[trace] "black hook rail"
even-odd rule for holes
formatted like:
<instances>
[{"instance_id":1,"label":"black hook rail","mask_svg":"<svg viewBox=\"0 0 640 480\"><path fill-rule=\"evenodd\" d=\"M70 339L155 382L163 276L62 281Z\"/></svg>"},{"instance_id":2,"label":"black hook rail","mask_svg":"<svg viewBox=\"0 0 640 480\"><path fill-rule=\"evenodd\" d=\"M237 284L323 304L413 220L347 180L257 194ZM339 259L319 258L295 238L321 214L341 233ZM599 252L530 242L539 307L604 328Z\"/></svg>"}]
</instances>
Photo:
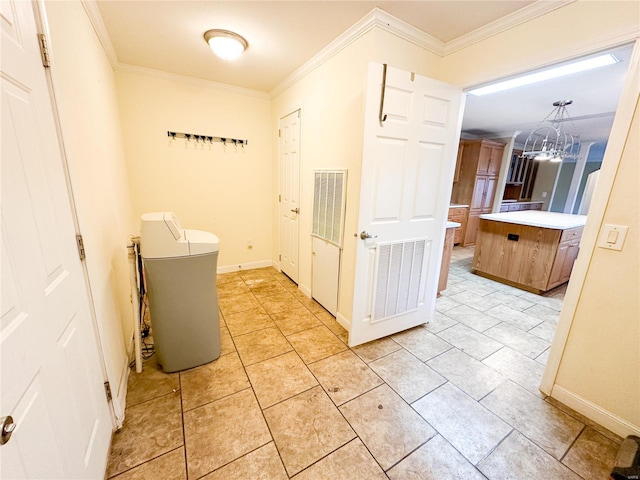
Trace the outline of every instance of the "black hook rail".
<instances>
[{"instance_id":1,"label":"black hook rail","mask_svg":"<svg viewBox=\"0 0 640 480\"><path fill-rule=\"evenodd\" d=\"M202 135L186 133L167 131L167 135L173 139L180 138L184 138L190 141L194 141L197 143L209 143L213 144L215 142L223 143L224 145L228 144L246 146L244 145L248 145L248 140L244 139L238 139L226 137L221 137Z\"/></svg>"}]
</instances>

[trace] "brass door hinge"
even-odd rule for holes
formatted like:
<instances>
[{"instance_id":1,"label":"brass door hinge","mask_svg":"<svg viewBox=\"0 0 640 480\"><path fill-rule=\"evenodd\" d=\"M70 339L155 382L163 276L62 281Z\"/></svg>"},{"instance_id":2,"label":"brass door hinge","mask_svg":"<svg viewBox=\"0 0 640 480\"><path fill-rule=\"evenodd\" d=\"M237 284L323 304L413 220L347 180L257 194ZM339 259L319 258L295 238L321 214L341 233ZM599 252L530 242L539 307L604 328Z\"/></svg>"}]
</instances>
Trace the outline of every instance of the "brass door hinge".
<instances>
[{"instance_id":1,"label":"brass door hinge","mask_svg":"<svg viewBox=\"0 0 640 480\"><path fill-rule=\"evenodd\" d=\"M77 234L76 237L77 246L80 259L80 260L84 260L86 258L86 254L82 236L82 235Z\"/></svg>"},{"instance_id":2,"label":"brass door hinge","mask_svg":"<svg viewBox=\"0 0 640 480\"><path fill-rule=\"evenodd\" d=\"M112 392L110 387L110 383L107 381L105 382L104 383L105 392L107 399L107 401L111 401L112 399Z\"/></svg>"},{"instance_id":3,"label":"brass door hinge","mask_svg":"<svg viewBox=\"0 0 640 480\"><path fill-rule=\"evenodd\" d=\"M49 68L51 64L48 49L47 40L44 34L38 34L39 45L41 53L42 61L44 67Z\"/></svg>"}]
</instances>

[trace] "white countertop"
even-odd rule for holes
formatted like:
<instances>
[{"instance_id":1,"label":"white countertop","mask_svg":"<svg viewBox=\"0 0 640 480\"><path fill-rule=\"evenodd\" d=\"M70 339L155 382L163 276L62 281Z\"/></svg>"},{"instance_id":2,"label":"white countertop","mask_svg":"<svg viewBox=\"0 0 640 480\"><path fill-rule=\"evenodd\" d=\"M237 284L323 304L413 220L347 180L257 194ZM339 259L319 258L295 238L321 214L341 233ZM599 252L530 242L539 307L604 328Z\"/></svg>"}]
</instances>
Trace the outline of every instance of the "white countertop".
<instances>
[{"instance_id":1,"label":"white countertop","mask_svg":"<svg viewBox=\"0 0 640 480\"><path fill-rule=\"evenodd\" d=\"M461 226L461 224L457 222L447 221L446 228L456 228Z\"/></svg>"},{"instance_id":2,"label":"white countertop","mask_svg":"<svg viewBox=\"0 0 640 480\"><path fill-rule=\"evenodd\" d=\"M552 229L558 229L562 230L584 226L586 222L586 215L576 215L535 210L518 211L480 215L481 219L498 221Z\"/></svg>"}]
</instances>

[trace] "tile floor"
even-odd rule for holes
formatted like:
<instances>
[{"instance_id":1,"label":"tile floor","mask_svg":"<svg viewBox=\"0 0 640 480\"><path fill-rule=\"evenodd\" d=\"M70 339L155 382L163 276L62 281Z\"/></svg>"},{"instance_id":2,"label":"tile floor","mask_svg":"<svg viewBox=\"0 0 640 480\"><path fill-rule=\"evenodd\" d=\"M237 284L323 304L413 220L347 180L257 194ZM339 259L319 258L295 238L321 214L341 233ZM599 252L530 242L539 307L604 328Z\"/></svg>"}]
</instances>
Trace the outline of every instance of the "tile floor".
<instances>
[{"instance_id":1,"label":"tile floor","mask_svg":"<svg viewBox=\"0 0 640 480\"><path fill-rule=\"evenodd\" d=\"M106 477L121 480L144 479L435 479L607 479L621 439L537 391L564 293L562 288L540 297L469 273L473 249L455 247L448 288L438 300L436 318L429 324L351 349L346 346L347 332L320 306L300 293L288 278L271 268L219 275L222 353L218 361L176 374L164 374L152 358L145 362L143 374L131 373L124 428L114 435Z\"/></svg>"}]
</instances>

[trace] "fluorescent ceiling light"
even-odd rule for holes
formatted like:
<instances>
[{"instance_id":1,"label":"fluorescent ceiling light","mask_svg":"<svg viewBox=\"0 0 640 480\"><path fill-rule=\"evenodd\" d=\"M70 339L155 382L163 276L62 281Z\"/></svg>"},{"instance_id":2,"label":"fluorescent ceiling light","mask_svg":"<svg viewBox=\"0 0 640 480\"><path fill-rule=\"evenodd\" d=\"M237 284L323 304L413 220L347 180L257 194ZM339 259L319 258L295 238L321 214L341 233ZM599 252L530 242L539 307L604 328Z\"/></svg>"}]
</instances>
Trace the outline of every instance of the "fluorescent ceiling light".
<instances>
[{"instance_id":1,"label":"fluorescent ceiling light","mask_svg":"<svg viewBox=\"0 0 640 480\"><path fill-rule=\"evenodd\" d=\"M468 93L479 96L535 83L576 73L620 62L613 54L606 54L600 56L544 70L488 85L468 91Z\"/></svg>"}]
</instances>

